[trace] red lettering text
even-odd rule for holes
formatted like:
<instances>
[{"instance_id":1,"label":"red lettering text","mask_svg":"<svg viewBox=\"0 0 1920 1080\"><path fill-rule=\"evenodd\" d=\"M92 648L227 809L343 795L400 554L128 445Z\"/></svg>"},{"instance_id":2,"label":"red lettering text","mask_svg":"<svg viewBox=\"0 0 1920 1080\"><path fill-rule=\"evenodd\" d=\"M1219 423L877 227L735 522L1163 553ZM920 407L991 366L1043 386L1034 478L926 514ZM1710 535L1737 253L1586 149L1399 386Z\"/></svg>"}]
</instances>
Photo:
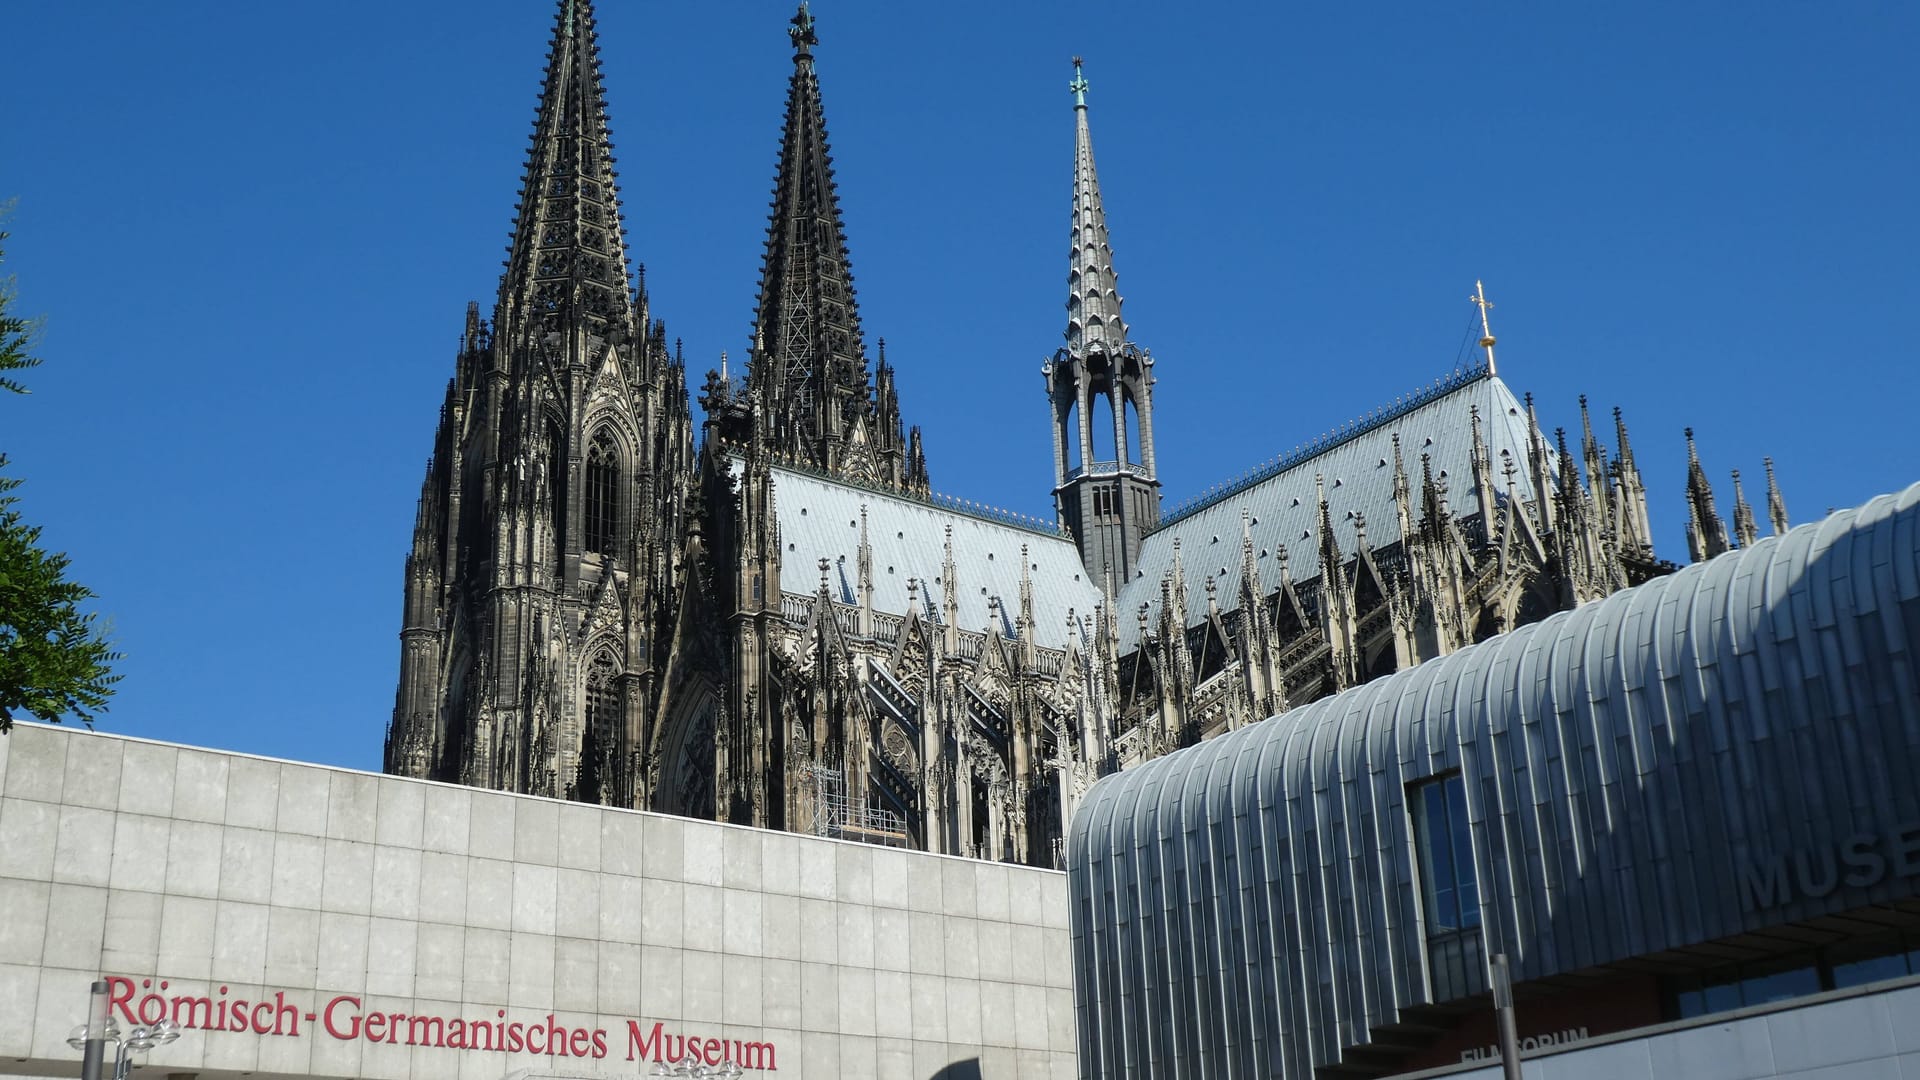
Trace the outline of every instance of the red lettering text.
<instances>
[{"instance_id":1,"label":"red lettering text","mask_svg":"<svg viewBox=\"0 0 1920 1080\"><path fill-rule=\"evenodd\" d=\"M627 1024L628 1032L628 1061L641 1060L661 1060L658 1056L660 1044L663 1040L663 1024L657 1022L644 1037L639 1022L629 1020Z\"/></svg>"},{"instance_id":2,"label":"red lettering text","mask_svg":"<svg viewBox=\"0 0 1920 1080\"><path fill-rule=\"evenodd\" d=\"M352 1040L359 1036L361 1023L358 1013L362 1001L356 997L345 995L335 997L328 1002L323 1011L323 1025L330 1036L340 1040ZM354 1012L349 1019L348 1025L344 1031L336 1025L335 1010L343 1004L350 1004Z\"/></svg>"},{"instance_id":3,"label":"red lettering text","mask_svg":"<svg viewBox=\"0 0 1920 1080\"><path fill-rule=\"evenodd\" d=\"M129 1007L133 1000L135 989L133 982L130 978L115 976L109 978L110 994L110 1010L117 1008L128 1025L140 1023Z\"/></svg>"}]
</instances>

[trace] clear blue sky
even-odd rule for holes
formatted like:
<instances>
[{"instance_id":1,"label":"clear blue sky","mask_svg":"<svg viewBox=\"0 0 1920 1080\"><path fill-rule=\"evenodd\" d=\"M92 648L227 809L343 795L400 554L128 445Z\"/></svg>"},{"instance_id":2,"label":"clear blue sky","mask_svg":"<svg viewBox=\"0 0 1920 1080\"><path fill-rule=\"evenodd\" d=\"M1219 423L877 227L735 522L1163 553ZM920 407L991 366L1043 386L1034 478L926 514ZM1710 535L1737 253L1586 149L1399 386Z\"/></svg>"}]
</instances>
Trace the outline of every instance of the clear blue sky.
<instances>
[{"instance_id":1,"label":"clear blue sky","mask_svg":"<svg viewBox=\"0 0 1920 1080\"><path fill-rule=\"evenodd\" d=\"M1539 397L1545 424L1577 426L1577 394L1627 410L1664 555L1683 560L1684 426L1692 425L1722 501L1738 467L1759 499L1762 456L1773 455L1796 521L1920 480L1912 433L1919 287L1920 7L1913 4L945 4L820 0L818 59L867 336L887 339L908 421L923 424L936 488L1029 513L1049 515L1050 447L1039 364L1062 341L1071 166L1070 56L1085 54L1096 146L1129 323L1157 358L1156 429L1165 492L1177 501L1446 372L1461 358L1473 280L1487 280L1503 377ZM106 729L354 767L377 767L396 680L402 566L421 472L467 300L492 304L554 5L546 0L168 4L78 1L9 5L0 20L0 198L18 197L6 269L18 274L21 310L46 317L32 397L0 400L0 448L13 457L25 508L115 621L125 677ZM699 373L746 348L790 56L784 3L599 2L603 56L634 257L647 264L654 306Z\"/></svg>"}]
</instances>

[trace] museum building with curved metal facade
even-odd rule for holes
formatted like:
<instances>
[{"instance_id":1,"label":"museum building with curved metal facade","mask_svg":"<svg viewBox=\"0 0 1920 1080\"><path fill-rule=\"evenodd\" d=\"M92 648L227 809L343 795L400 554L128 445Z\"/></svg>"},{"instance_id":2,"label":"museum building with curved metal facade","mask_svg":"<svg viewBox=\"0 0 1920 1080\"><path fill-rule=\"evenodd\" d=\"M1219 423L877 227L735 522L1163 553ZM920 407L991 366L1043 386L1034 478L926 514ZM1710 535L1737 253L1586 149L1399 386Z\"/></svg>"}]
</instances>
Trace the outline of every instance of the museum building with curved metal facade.
<instances>
[{"instance_id":1,"label":"museum building with curved metal facade","mask_svg":"<svg viewBox=\"0 0 1920 1080\"><path fill-rule=\"evenodd\" d=\"M1509 955L1523 1027L1605 1034L1881 979L1919 975L1920 705L1914 642L1920 635L1920 485L1106 778L1088 793L1071 825L1068 854L1082 1077L1374 1076L1464 1060L1491 1037L1486 957Z\"/></svg>"}]
</instances>

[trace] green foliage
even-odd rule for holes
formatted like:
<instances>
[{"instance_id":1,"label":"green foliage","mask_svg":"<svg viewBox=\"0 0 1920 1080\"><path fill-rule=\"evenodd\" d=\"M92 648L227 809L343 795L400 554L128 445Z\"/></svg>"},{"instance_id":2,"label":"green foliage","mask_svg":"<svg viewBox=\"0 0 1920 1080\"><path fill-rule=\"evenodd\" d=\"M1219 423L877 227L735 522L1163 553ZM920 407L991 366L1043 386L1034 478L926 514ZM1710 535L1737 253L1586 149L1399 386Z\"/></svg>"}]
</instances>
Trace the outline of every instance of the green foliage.
<instances>
[{"instance_id":1,"label":"green foliage","mask_svg":"<svg viewBox=\"0 0 1920 1080\"><path fill-rule=\"evenodd\" d=\"M32 355L30 350L37 328L33 321L14 315L11 310L15 292L12 276L0 277L0 389L22 395L29 392L23 385L6 373L38 366L40 359ZM8 234L0 230L0 264L4 264L4 243ZM10 206L0 205L0 220L3 220Z\"/></svg>"},{"instance_id":2,"label":"green foliage","mask_svg":"<svg viewBox=\"0 0 1920 1080\"><path fill-rule=\"evenodd\" d=\"M0 733L9 730L17 712L54 723L69 714L90 725L96 712L103 709L119 677L110 668L118 659L95 615L78 609L95 595L84 586L65 579L68 557L39 548L40 527L27 525L16 508L18 479L0 476ZM40 361L30 351L36 326L10 312L14 295L11 278L0 279L0 389L23 395L28 389L5 373L35 367ZM0 263L4 262L5 233L0 231ZM0 471L7 463L0 454Z\"/></svg>"}]
</instances>

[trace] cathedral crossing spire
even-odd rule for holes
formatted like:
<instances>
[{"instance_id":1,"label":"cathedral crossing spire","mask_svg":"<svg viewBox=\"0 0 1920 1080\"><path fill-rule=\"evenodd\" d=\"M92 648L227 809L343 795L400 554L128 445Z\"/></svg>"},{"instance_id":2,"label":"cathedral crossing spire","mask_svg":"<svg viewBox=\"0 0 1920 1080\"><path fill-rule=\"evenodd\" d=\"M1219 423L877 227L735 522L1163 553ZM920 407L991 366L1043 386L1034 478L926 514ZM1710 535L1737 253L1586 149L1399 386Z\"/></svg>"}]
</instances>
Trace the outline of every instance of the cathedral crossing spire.
<instances>
[{"instance_id":1,"label":"cathedral crossing spire","mask_svg":"<svg viewBox=\"0 0 1920 1080\"><path fill-rule=\"evenodd\" d=\"M1160 501L1152 434L1152 357L1129 340L1128 328L1123 319L1111 244L1094 160L1086 99L1089 87L1080 57L1073 57L1074 77L1067 87L1074 97L1075 143L1066 343L1043 367L1052 413L1056 473L1055 496L1059 520L1076 537L1084 565L1097 580L1111 571L1122 584L1131 578L1142 537L1159 522ZM1103 413L1101 426L1094 423L1095 413Z\"/></svg>"},{"instance_id":2,"label":"cathedral crossing spire","mask_svg":"<svg viewBox=\"0 0 1920 1080\"><path fill-rule=\"evenodd\" d=\"M1083 59L1074 57L1075 75L1069 86L1075 97L1076 136L1072 251L1069 284L1069 347L1098 345L1117 350L1127 339L1127 328L1121 313L1122 300L1117 290L1117 278L1095 163L1085 98L1090 86L1083 74Z\"/></svg>"}]
</instances>

